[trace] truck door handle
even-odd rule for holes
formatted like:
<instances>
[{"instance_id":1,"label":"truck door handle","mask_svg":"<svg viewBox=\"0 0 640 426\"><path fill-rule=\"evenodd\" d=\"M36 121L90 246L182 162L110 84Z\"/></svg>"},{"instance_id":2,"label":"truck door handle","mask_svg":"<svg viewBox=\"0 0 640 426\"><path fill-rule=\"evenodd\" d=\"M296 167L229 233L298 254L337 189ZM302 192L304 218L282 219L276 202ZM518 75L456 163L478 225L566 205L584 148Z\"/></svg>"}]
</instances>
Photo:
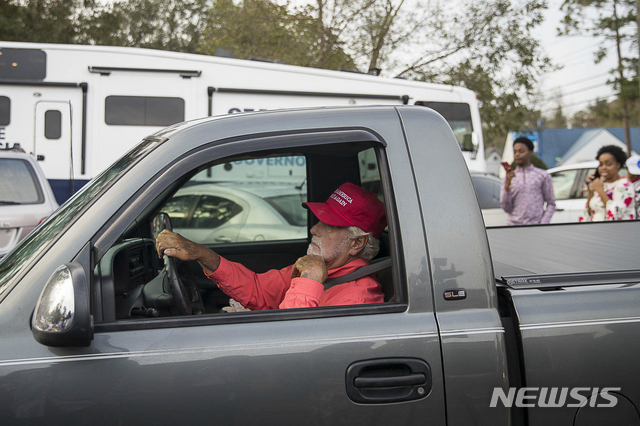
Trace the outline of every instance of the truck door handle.
<instances>
[{"instance_id":1,"label":"truck door handle","mask_svg":"<svg viewBox=\"0 0 640 426\"><path fill-rule=\"evenodd\" d=\"M371 404L390 403L415 400L428 396L432 386L429 366L424 360L409 358L390 358L356 362L348 367L346 377L346 389L349 397L353 402Z\"/></svg>"},{"instance_id":2,"label":"truck door handle","mask_svg":"<svg viewBox=\"0 0 640 426\"><path fill-rule=\"evenodd\" d=\"M229 243L231 242L231 238L230 237L220 236L215 238L216 241L222 243Z\"/></svg>"},{"instance_id":3,"label":"truck door handle","mask_svg":"<svg viewBox=\"0 0 640 426\"><path fill-rule=\"evenodd\" d=\"M407 376L383 377L378 378L374 377L370 378L364 377L356 377L354 381L355 388L393 387L400 386L407 386L425 384L426 382L426 376L421 373L419 374L411 374Z\"/></svg>"},{"instance_id":4,"label":"truck door handle","mask_svg":"<svg viewBox=\"0 0 640 426\"><path fill-rule=\"evenodd\" d=\"M562 208L557 208L554 210L560 212L563 211L565 210Z\"/></svg>"}]
</instances>

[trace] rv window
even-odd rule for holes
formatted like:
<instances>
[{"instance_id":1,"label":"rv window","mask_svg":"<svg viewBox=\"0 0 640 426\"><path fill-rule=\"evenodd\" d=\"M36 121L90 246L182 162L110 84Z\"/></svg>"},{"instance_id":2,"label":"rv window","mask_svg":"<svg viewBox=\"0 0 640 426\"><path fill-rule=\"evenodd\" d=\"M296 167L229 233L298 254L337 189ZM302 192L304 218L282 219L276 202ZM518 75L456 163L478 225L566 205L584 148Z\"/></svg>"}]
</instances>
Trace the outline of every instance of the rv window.
<instances>
[{"instance_id":1,"label":"rv window","mask_svg":"<svg viewBox=\"0 0 640 426\"><path fill-rule=\"evenodd\" d=\"M45 138L50 139L60 139L62 130L62 116L60 111L56 110L49 110L45 112Z\"/></svg>"},{"instance_id":2,"label":"rv window","mask_svg":"<svg viewBox=\"0 0 640 426\"><path fill-rule=\"evenodd\" d=\"M5 96L0 96L0 126L5 126L10 124L10 98L9 98Z\"/></svg>"},{"instance_id":3,"label":"rv window","mask_svg":"<svg viewBox=\"0 0 640 426\"><path fill-rule=\"evenodd\" d=\"M418 101L414 104L428 107L433 109L442 115L447 121L451 127L463 151L472 151L473 147L471 144L471 134L473 130L471 116L470 105L465 103L443 102L434 102Z\"/></svg>"},{"instance_id":4,"label":"rv window","mask_svg":"<svg viewBox=\"0 0 640 426\"><path fill-rule=\"evenodd\" d=\"M153 126L166 126L180 122L185 120L185 102L182 98L160 97L118 96L108 96L105 100L105 124L114 125Z\"/></svg>"},{"instance_id":5,"label":"rv window","mask_svg":"<svg viewBox=\"0 0 640 426\"><path fill-rule=\"evenodd\" d=\"M27 80L43 80L46 76L46 54L44 51L35 49L22 49L0 48L0 79Z\"/></svg>"}]
</instances>

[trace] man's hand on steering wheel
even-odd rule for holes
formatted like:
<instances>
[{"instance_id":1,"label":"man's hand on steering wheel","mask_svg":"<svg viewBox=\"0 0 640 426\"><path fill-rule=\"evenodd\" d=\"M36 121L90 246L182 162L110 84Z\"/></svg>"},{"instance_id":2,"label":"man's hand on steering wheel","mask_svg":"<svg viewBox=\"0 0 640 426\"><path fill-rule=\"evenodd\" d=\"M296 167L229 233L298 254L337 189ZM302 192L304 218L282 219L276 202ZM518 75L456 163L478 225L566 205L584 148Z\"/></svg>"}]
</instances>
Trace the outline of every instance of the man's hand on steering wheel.
<instances>
[{"instance_id":1,"label":"man's hand on steering wheel","mask_svg":"<svg viewBox=\"0 0 640 426\"><path fill-rule=\"evenodd\" d=\"M159 257L164 258L165 267L165 271L173 297L173 304L180 315L190 315L193 313L192 308L193 303L201 305L197 311L203 312L202 304L195 279L189 267L183 268L183 271L191 272L185 285L178 274L176 259L187 262L198 259L200 252L204 247L192 242L176 233L165 229L158 236L156 240L156 247Z\"/></svg>"},{"instance_id":2,"label":"man's hand on steering wheel","mask_svg":"<svg viewBox=\"0 0 640 426\"><path fill-rule=\"evenodd\" d=\"M197 259L201 250L202 246L183 237L181 235L165 229L158 236L156 240L156 248L160 259L165 254L169 256L177 258L184 261L191 261Z\"/></svg>"},{"instance_id":3,"label":"man's hand on steering wheel","mask_svg":"<svg viewBox=\"0 0 640 426\"><path fill-rule=\"evenodd\" d=\"M165 229L158 236L156 240L156 247L158 255L161 259L163 255L165 255L179 259L183 261L190 261L197 260L204 269L207 274L211 274L218 268L220 261L219 255L203 246L185 238L181 235Z\"/></svg>"}]
</instances>

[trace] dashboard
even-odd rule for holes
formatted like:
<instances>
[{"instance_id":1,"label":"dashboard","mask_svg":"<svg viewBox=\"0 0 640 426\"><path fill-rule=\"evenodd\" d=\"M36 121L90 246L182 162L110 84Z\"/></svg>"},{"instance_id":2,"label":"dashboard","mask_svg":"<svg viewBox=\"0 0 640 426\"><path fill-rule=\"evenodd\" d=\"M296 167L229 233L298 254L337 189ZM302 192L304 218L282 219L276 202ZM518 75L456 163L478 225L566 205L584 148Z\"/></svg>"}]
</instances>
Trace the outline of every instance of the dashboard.
<instances>
[{"instance_id":1,"label":"dashboard","mask_svg":"<svg viewBox=\"0 0 640 426\"><path fill-rule=\"evenodd\" d=\"M99 276L101 287L101 298L100 302L105 322L129 317L131 309L127 299L135 297L143 285L154 279L162 268L156 252L154 239L137 238L124 241L111 247L107 253L103 256L96 268L95 274Z\"/></svg>"}]
</instances>

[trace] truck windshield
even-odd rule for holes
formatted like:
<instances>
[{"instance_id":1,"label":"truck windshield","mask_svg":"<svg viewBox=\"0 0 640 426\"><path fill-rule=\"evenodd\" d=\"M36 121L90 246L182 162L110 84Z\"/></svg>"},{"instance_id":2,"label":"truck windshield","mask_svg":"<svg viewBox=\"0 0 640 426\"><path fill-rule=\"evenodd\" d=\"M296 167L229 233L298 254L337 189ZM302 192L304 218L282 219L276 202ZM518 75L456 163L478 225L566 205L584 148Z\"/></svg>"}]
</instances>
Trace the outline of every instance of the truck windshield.
<instances>
[{"instance_id":1,"label":"truck windshield","mask_svg":"<svg viewBox=\"0 0 640 426\"><path fill-rule=\"evenodd\" d=\"M86 185L62 206L51 215L46 221L23 240L8 254L0 260L0 301L2 301L11 288L10 284L15 276L47 247L49 242L55 239L60 232L75 221L74 219L84 211L86 206L93 203L96 199L98 194L117 180L118 176L123 173L131 166L158 145L156 141L150 140L145 140L118 160L109 168Z\"/></svg>"},{"instance_id":2,"label":"truck windshield","mask_svg":"<svg viewBox=\"0 0 640 426\"><path fill-rule=\"evenodd\" d=\"M463 151L474 151L475 149L472 143L472 133L473 131L470 106L466 103L448 102L436 102L418 101L414 104L428 107L433 109L442 115L447 121L452 129L455 136L460 146Z\"/></svg>"}]
</instances>

